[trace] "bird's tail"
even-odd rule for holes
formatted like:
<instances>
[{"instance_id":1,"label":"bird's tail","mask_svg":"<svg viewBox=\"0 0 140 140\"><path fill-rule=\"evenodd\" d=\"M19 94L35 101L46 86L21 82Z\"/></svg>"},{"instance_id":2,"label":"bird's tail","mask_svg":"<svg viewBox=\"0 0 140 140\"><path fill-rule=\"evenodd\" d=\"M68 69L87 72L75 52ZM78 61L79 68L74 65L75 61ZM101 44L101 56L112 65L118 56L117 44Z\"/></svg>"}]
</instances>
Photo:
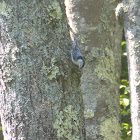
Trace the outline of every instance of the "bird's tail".
<instances>
[{"instance_id":1,"label":"bird's tail","mask_svg":"<svg viewBox=\"0 0 140 140\"><path fill-rule=\"evenodd\" d=\"M77 45L77 41L74 37L74 47L75 49Z\"/></svg>"}]
</instances>

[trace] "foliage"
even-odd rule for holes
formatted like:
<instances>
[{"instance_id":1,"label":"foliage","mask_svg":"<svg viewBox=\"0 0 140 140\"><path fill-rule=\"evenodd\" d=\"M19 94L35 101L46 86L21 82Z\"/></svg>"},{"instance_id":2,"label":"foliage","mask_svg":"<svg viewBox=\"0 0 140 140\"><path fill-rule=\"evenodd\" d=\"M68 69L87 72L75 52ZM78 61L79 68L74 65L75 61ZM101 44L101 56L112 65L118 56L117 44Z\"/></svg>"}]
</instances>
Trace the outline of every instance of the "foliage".
<instances>
[{"instance_id":1,"label":"foliage","mask_svg":"<svg viewBox=\"0 0 140 140\"><path fill-rule=\"evenodd\" d=\"M4 139L3 138L2 129L1 122L0 124L0 140Z\"/></svg>"},{"instance_id":2,"label":"foliage","mask_svg":"<svg viewBox=\"0 0 140 140\"><path fill-rule=\"evenodd\" d=\"M129 89L128 74L127 57L126 56L126 43L124 40L122 43L122 69L121 76L120 93L120 97L121 113L121 122L122 120L121 129L121 135L122 133L121 138L124 140L131 140L132 134L132 126L130 116L130 91Z\"/></svg>"}]
</instances>

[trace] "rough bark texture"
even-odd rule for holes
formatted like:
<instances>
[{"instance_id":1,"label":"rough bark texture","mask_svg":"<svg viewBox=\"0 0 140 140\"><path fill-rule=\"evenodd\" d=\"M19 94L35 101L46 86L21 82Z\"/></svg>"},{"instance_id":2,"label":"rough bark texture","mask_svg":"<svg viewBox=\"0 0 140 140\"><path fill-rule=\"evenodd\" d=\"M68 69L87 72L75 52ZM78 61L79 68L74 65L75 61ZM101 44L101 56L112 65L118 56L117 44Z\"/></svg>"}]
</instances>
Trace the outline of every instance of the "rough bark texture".
<instances>
[{"instance_id":1,"label":"rough bark texture","mask_svg":"<svg viewBox=\"0 0 140 140\"><path fill-rule=\"evenodd\" d=\"M85 108L86 126L86 130L87 140L104 140L102 139L111 140L120 140L120 117L119 94L119 90L120 68L121 48L122 30L122 26L117 23L115 17L115 12L114 10L118 3L114 0L69 0L65 0L66 10L67 16L69 20L69 24L72 32L72 36L75 36L81 44L81 48L86 58L86 64L83 70L81 85L82 90L84 99Z\"/></svg>"},{"instance_id":2,"label":"rough bark texture","mask_svg":"<svg viewBox=\"0 0 140 140\"><path fill-rule=\"evenodd\" d=\"M64 2L60 0L7 0L0 4L4 7L1 13L0 22L1 27L0 34L0 47L1 55L0 64L1 68L0 81L1 86L0 95L0 113L2 121L4 140L55 140L59 139L64 140L64 139L73 140L84 140L84 124L83 101L80 86L80 77L81 75L76 67L71 63L70 52L71 46L72 46L69 34L69 30L65 13Z\"/></svg>"},{"instance_id":3,"label":"rough bark texture","mask_svg":"<svg viewBox=\"0 0 140 140\"><path fill-rule=\"evenodd\" d=\"M119 17L124 19L124 28L127 46L128 65L129 75L130 90L131 96L131 115L132 123L133 135L132 139L135 140L140 140L140 0L134 0L136 1L128 0L127 1L123 1L123 2L119 4L117 8L118 10L117 14Z\"/></svg>"}]
</instances>

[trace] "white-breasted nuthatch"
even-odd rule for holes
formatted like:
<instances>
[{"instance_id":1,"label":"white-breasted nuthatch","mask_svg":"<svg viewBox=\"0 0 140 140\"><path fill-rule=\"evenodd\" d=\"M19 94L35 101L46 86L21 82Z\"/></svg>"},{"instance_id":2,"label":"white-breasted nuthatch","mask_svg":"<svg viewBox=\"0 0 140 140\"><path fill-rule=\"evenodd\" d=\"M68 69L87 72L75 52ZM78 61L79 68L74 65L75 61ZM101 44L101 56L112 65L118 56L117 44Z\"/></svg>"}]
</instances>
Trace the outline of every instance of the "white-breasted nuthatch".
<instances>
[{"instance_id":1,"label":"white-breasted nuthatch","mask_svg":"<svg viewBox=\"0 0 140 140\"><path fill-rule=\"evenodd\" d=\"M74 39L74 45L72 50L71 53L72 62L80 67L79 68L79 69L83 68L85 63L85 59L84 61L83 56L77 43L77 41L78 40Z\"/></svg>"}]
</instances>

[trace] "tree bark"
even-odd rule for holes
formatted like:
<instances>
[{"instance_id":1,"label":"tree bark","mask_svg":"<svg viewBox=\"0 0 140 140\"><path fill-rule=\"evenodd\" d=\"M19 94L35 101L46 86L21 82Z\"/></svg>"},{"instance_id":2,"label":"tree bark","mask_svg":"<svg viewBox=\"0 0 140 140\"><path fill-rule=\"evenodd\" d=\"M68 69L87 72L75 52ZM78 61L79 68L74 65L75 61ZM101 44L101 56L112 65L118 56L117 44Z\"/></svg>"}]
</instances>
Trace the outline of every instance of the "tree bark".
<instances>
[{"instance_id":1,"label":"tree bark","mask_svg":"<svg viewBox=\"0 0 140 140\"><path fill-rule=\"evenodd\" d=\"M64 3L60 0L32 0L27 1L21 0L16 1L10 0L3 0L4 11L1 13L0 26L1 24L0 37L0 46L1 56L0 63L2 76L0 78L1 87L0 96L0 113L2 121L4 140L55 140L59 139L78 140L85 140L84 123L84 109L82 96L80 88L80 81L81 73L78 72L78 68L72 64L70 56L70 51L72 44L69 34L69 30L65 13Z\"/></svg>"},{"instance_id":2,"label":"tree bark","mask_svg":"<svg viewBox=\"0 0 140 140\"><path fill-rule=\"evenodd\" d=\"M127 47L128 66L129 75L129 79L131 98L131 111L132 129L132 139L135 140L139 140L140 138L140 2L139 0L135 1L127 0L128 1L124 1L118 5L118 16L123 18L124 20L124 28Z\"/></svg>"},{"instance_id":3,"label":"tree bark","mask_svg":"<svg viewBox=\"0 0 140 140\"><path fill-rule=\"evenodd\" d=\"M81 81L81 87L83 95L85 108L85 113L86 121L85 119L86 129L86 140L101 140L105 139L110 140L120 140L120 116L119 93L120 71L121 61L120 63L121 57L121 51L122 29L122 25L118 24L115 18L115 12L114 10L117 5L117 1L113 0L114 1L106 0L97 0L99 1L93 0L80 0L76 1L72 0L65 0L66 10L67 16L69 20L69 24L71 29L72 35L77 38L81 46L83 52L86 59L86 64L83 70L83 73Z\"/></svg>"}]
</instances>

